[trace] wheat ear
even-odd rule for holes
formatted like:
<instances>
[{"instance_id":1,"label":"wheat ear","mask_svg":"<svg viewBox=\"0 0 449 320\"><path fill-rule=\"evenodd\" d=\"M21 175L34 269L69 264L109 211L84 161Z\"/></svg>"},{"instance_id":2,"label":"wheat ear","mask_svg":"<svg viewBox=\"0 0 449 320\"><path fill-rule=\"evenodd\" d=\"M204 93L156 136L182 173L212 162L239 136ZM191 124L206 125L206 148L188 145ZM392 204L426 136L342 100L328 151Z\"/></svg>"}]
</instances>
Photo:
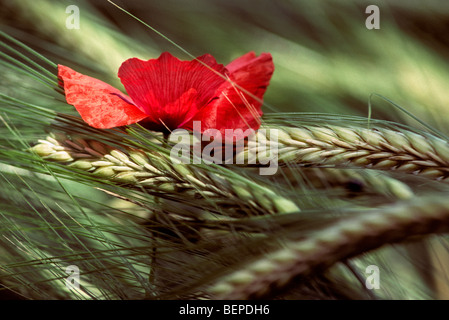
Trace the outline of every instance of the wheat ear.
<instances>
[{"instance_id":1,"label":"wheat ear","mask_svg":"<svg viewBox=\"0 0 449 320\"><path fill-rule=\"evenodd\" d=\"M294 202L277 194L270 189L241 180L231 181L225 177L194 165L174 164L167 155L156 152L147 152L129 149L122 151L116 148L112 148L101 142L80 138L72 139L64 134L56 137L49 136L44 140L39 140L37 144L31 148L31 151L46 160L62 163L70 167L88 172L100 178L112 181L150 189L160 193L178 195L182 194L186 196L212 200L215 204L223 202L230 203L236 206L245 206L249 208L243 208L249 214L275 214L301 211ZM232 200L237 199L241 201Z\"/></svg>"},{"instance_id":2,"label":"wheat ear","mask_svg":"<svg viewBox=\"0 0 449 320\"><path fill-rule=\"evenodd\" d=\"M291 241L286 243L284 247L250 263L245 267L223 278L209 289L214 298L225 299L245 299L262 298L272 293L287 287L297 278L328 267L335 263L389 243L399 242L410 237L440 232L445 232L449 230L449 200L445 197L428 197L388 206L342 219L335 224L310 235L306 239L295 242Z\"/></svg>"},{"instance_id":3,"label":"wheat ear","mask_svg":"<svg viewBox=\"0 0 449 320\"><path fill-rule=\"evenodd\" d=\"M359 169L323 168L296 168L284 167L272 178L276 181L284 183L291 186L306 185L318 190L322 189L329 190L329 188L339 188L346 187L348 192L351 192L351 185L355 194L363 194L367 192L370 194L378 194L393 199L408 199L414 196L414 191L405 183L391 176L386 172L380 171Z\"/></svg>"},{"instance_id":4,"label":"wheat ear","mask_svg":"<svg viewBox=\"0 0 449 320\"><path fill-rule=\"evenodd\" d=\"M257 158L259 153L271 148L277 149L279 164L293 164L313 166L359 167L383 170L395 170L443 181L449 181L449 145L446 141L431 135L418 134L407 130L396 130L384 128L377 128L369 129L355 126L315 125L304 125L296 127L283 126L263 127L268 132L275 129L278 137L278 142L273 142L264 135L263 131L259 130L248 143L248 147L236 156L240 158L249 159Z\"/></svg>"}]
</instances>

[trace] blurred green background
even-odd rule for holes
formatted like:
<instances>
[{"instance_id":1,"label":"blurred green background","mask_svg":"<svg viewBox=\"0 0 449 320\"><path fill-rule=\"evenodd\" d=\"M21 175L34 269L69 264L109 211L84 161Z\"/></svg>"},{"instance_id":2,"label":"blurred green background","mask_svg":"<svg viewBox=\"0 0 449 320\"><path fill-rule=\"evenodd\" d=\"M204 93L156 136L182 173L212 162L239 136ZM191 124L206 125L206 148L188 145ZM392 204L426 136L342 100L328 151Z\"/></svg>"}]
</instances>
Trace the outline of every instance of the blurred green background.
<instances>
[{"instance_id":1,"label":"blurred green background","mask_svg":"<svg viewBox=\"0 0 449 320\"><path fill-rule=\"evenodd\" d=\"M334 0L312 1L290 0L281 1L259 0L210 0L122 1L115 2L147 23L194 55L213 54L220 63L225 64L249 51L270 52L273 56L276 68L271 85L265 97L265 112L280 110L287 111L324 112L367 116L370 93L383 95L414 114L420 119L439 129L448 132L442 118L447 111L449 99L447 94L449 69L447 59L449 55L447 35L449 23L449 2L436 0L428 1L338 1ZM56 62L80 69L120 87L116 74L118 68L125 59L135 56L144 59L157 58L162 51L169 51L182 59L190 59L187 55L163 38L105 0L87 1L3 0L0 21L3 30L27 43ZM372 98L373 117L399 121L417 125L414 121L380 98ZM365 28L366 7L373 4L380 8L380 30ZM70 14L64 10L73 3L80 8L80 30L66 29L65 23Z\"/></svg>"}]
</instances>

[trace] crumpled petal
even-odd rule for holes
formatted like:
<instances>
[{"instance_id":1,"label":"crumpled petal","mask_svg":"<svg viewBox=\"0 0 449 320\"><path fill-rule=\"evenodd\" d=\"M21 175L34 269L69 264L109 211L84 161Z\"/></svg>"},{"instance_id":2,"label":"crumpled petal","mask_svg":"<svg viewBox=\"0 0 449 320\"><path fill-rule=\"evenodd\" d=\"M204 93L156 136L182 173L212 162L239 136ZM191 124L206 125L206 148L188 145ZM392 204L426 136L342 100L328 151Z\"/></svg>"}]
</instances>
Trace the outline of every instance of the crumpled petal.
<instances>
[{"instance_id":1,"label":"crumpled petal","mask_svg":"<svg viewBox=\"0 0 449 320\"><path fill-rule=\"evenodd\" d=\"M211 55L207 54L190 61L181 61L165 51L158 59L152 59L145 61L135 58L128 59L120 67L118 75L127 92L138 107L150 117L151 121L157 122L154 126L164 123L170 129L174 129L189 120L198 112L199 108L207 104L214 96L217 90L225 81L224 74L226 70L224 66L217 63Z\"/></svg>"},{"instance_id":2,"label":"crumpled petal","mask_svg":"<svg viewBox=\"0 0 449 320\"><path fill-rule=\"evenodd\" d=\"M125 95L119 90L97 79L79 73L68 67L62 65L58 65L58 77L62 82L67 102L75 107L85 122L89 125L96 128L104 129L128 125L140 121L148 116L131 103L131 99Z\"/></svg>"},{"instance_id":3,"label":"crumpled petal","mask_svg":"<svg viewBox=\"0 0 449 320\"><path fill-rule=\"evenodd\" d=\"M224 135L226 129L240 129L244 132L248 129L257 130L260 126L262 99L274 71L274 65L272 60L272 56L268 53L263 53L257 57L254 52L250 52L233 61L226 67L229 73L229 80L224 83L217 89L216 93L217 99L212 100L209 104L200 110L191 121L182 127L192 130L192 121L201 121L201 125L202 131L212 128L220 131Z\"/></svg>"},{"instance_id":4,"label":"crumpled petal","mask_svg":"<svg viewBox=\"0 0 449 320\"><path fill-rule=\"evenodd\" d=\"M247 129L257 130L260 126L262 99L271 78L274 68L271 55L263 52L258 58L253 51L233 61L225 67L217 63L211 55L207 54L190 61L182 61L165 52L159 58L146 61L135 58L128 59L121 66L118 74L129 96L125 95L115 88L99 80L80 74L69 68L61 65L58 66L58 73L64 87L67 102L75 106L82 117L89 125L99 128L110 128L138 122L150 129L160 131L171 131L177 128L193 129L193 121L201 121L201 133L208 129L216 129L226 136L226 130L240 129L242 133L237 140L252 133Z\"/></svg>"}]
</instances>

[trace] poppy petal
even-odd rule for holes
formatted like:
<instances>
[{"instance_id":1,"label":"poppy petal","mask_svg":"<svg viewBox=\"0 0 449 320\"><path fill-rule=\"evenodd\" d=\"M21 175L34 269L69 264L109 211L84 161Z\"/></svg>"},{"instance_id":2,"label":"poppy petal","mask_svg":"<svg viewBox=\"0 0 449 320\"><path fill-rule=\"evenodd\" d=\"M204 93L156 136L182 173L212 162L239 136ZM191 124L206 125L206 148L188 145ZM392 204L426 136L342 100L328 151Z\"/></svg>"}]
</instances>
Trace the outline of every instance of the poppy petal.
<instances>
[{"instance_id":1,"label":"poppy petal","mask_svg":"<svg viewBox=\"0 0 449 320\"><path fill-rule=\"evenodd\" d=\"M257 58L253 51L231 62L226 68L229 70L229 77L230 81L225 82L217 91L218 98L212 101L205 107L200 110L195 116L192 121L201 121L203 131L210 128L214 128L221 131L223 135L226 129L235 129L239 128L243 130L252 129L257 130L260 126L260 116L263 114L261 109L262 103L262 99L274 71L274 65L270 53L263 53ZM184 127L188 129L192 128L192 122L188 122Z\"/></svg>"},{"instance_id":2,"label":"poppy petal","mask_svg":"<svg viewBox=\"0 0 449 320\"><path fill-rule=\"evenodd\" d=\"M170 129L174 129L187 120L192 117L198 106L206 105L213 97L216 91L226 80L221 76L226 70L224 66L217 63L211 55L204 55L192 61L181 61L165 51L158 59L152 59L145 61L135 58L128 59L120 67L118 75L127 92L140 109L157 121L170 123ZM184 104L178 103L182 100Z\"/></svg>"},{"instance_id":3,"label":"poppy petal","mask_svg":"<svg viewBox=\"0 0 449 320\"><path fill-rule=\"evenodd\" d=\"M252 51L234 60L227 65L226 64L226 68L230 74L245 66L250 63L251 63L252 60L256 59L256 55L255 52Z\"/></svg>"},{"instance_id":4,"label":"poppy petal","mask_svg":"<svg viewBox=\"0 0 449 320\"><path fill-rule=\"evenodd\" d=\"M58 65L58 77L62 82L67 102L75 107L85 122L92 127L104 129L116 127L135 123L147 117L147 115L134 105L130 103L130 98L125 95L119 90L100 80L79 73L68 67L62 65Z\"/></svg>"},{"instance_id":5,"label":"poppy petal","mask_svg":"<svg viewBox=\"0 0 449 320\"><path fill-rule=\"evenodd\" d=\"M180 127L185 122L193 118L194 115L198 112L198 108L196 102L198 94L195 89L191 88L175 101L166 105L165 108L153 112L152 116L154 118L148 118L141 123L145 127L150 130L168 132ZM153 94L151 91L149 94Z\"/></svg>"}]
</instances>

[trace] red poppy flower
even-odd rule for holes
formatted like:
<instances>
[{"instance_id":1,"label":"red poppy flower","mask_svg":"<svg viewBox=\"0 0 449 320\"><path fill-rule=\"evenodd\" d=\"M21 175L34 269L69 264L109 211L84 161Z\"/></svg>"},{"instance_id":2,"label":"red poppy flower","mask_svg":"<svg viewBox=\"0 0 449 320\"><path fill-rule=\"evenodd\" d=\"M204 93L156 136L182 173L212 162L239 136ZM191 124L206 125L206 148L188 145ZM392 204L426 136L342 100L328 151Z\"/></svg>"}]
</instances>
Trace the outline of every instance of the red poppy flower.
<instances>
[{"instance_id":1,"label":"red poppy flower","mask_svg":"<svg viewBox=\"0 0 449 320\"><path fill-rule=\"evenodd\" d=\"M224 129L258 129L260 125L262 99L271 78L274 68L271 55L266 52L257 57L254 52L248 53L230 63L226 67L217 63L211 55L207 54L190 61L182 61L165 52L159 58L146 61L135 58L128 59L120 67L118 75L128 94L124 94L119 90L97 79L79 73L63 65L58 65L58 75L63 85L67 102L75 107L85 122L92 127L106 129L139 122L149 129L159 131L169 131L179 128L192 129L193 121L201 121L202 132L207 129L216 129L224 133Z\"/></svg>"}]
</instances>

